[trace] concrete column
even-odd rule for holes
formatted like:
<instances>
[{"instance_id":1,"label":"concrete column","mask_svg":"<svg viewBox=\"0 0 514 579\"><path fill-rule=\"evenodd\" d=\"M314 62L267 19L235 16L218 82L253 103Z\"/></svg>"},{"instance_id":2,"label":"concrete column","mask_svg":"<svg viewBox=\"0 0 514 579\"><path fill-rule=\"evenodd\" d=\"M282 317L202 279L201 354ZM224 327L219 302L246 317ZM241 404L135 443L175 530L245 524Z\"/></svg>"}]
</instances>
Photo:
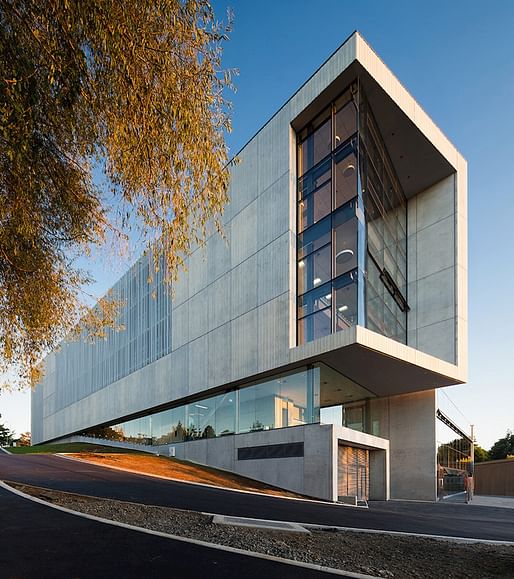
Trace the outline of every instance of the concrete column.
<instances>
[{"instance_id":1,"label":"concrete column","mask_svg":"<svg viewBox=\"0 0 514 579\"><path fill-rule=\"evenodd\" d=\"M389 401L390 477L391 481L391 499L397 499L424 500L433 501L437 500L436 459L436 394L434 390L420 392L391 397Z\"/></svg>"}]
</instances>

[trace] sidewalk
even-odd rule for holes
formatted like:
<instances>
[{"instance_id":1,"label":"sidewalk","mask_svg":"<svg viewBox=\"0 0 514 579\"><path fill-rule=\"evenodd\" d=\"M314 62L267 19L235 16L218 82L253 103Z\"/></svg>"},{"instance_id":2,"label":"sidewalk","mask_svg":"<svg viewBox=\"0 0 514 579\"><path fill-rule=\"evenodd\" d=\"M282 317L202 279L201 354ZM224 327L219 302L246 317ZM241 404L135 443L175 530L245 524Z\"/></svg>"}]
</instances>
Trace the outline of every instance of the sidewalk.
<instances>
[{"instance_id":1,"label":"sidewalk","mask_svg":"<svg viewBox=\"0 0 514 579\"><path fill-rule=\"evenodd\" d=\"M494 507L507 508L514 509L514 496L496 496L474 495L472 500L470 501L469 505L482 506Z\"/></svg>"}]
</instances>

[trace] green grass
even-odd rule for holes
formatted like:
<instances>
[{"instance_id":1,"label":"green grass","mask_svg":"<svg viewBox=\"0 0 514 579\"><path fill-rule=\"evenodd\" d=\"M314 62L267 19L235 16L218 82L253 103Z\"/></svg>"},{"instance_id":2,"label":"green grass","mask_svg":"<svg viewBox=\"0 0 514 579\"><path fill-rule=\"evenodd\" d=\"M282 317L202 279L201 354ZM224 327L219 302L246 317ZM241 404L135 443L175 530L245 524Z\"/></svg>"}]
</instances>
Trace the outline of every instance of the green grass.
<instances>
[{"instance_id":1,"label":"green grass","mask_svg":"<svg viewBox=\"0 0 514 579\"><path fill-rule=\"evenodd\" d=\"M8 451L14 454L27 454L56 453L79 453L84 452L107 453L128 453L149 454L143 452L129 449L107 446L99 444L83 443L62 443L60 444L45 444L33 446L17 447L5 447Z\"/></svg>"}]
</instances>

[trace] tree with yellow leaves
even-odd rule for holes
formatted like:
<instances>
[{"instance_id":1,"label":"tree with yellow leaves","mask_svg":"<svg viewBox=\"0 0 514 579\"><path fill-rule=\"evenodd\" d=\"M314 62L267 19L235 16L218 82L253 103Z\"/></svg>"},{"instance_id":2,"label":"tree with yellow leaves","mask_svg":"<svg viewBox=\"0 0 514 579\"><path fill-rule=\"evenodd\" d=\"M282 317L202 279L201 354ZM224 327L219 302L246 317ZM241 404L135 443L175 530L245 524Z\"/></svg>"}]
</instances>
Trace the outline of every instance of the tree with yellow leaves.
<instances>
[{"instance_id":1,"label":"tree with yellow leaves","mask_svg":"<svg viewBox=\"0 0 514 579\"><path fill-rule=\"evenodd\" d=\"M115 325L116 300L101 299L94 311L88 308L83 290L92 279L75 265L77 257L104 243L112 235L127 235L127 227L136 230L153 256L154 264L165 263L167 281L173 280L193 246L205 238L210 223L220 230L219 218L227 199L228 178L225 133L230 128L225 89L231 85L230 73L221 69L221 47L229 27L218 24L207 0L133 0L124 3L111 0L0 0L0 370L18 377L15 385L22 386L39 380L38 362L83 320L99 336L105 327ZM92 176L93 168L104 171L110 187L100 189Z\"/></svg>"}]
</instances>

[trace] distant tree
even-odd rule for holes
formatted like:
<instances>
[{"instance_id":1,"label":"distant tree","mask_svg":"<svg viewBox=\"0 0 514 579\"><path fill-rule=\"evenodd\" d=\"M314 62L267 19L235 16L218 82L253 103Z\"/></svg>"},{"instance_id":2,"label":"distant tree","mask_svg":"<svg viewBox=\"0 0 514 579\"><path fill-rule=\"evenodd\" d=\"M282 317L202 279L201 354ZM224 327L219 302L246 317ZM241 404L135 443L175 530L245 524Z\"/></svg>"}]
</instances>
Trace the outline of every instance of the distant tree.
<instances>
[{"instance_id":1,"label":"distant tree","mask_svg":"<svg viewBox=\"0 0 514 579\"><path fill-rule=\"evenodd\" d=\"M31 446L31 433L29 432L25 432L21 434L18 442L20 446Z\"/></svg>"},{"instance_id":2,"label":"distant tree","mask_svg":"<svg viewBox=\"0 0 514 579\"><path fill-rule=\"evenodd\" d=\"M502 438L495 442L489 451L489 460L495 460L504 459L510 456L514 456L514 432L511 430L507 430L506 436Z\"/></svg>"},{"instance_id":3,"label":"distant tree","mask_svg":"<svg viewBox=\"0 0 514 579\"><path fill-rule=\"evenodd\" d=\"M178 441L179 442L187 439L187 433L182 424L181 421L179 421L175 430L174 431L174 436L172 440L172 442Z\"/></svg>"},{"instance_id":4,"label":"distant tree","mask_svg":"<svg viewBox=\"0 0 514 579\"><path fill-rule=\"evenodd\" d=\"M171 281L197 243L201 243L212 229L221 229L220 216L227 201L228 179L225 131L231 129L224 89L231 85L230 73L221 69L221 49L228 28L218 24L208 0L133 0L126 2L111 0L0 0L0 373L19 377L12 386L23 386L40 380L39 360L82 321L92 337L105 337L106 327L115 327L119 302L112 296L99 300L97 309L89 309L90 297L83 291L93 279L77 266L77 259L109 239L127 240L130 229L152 255L155 268L163 267L167 281ZM93 168L104 175L107 187L100 189L93 179Z\"/></svg>"},{"instance_id":5,"label":"distant tree","mask_svg":"<svg viewBox=\"0 0 514 579\"><path fill-rule=\"evenodd\" d=\"M474 453L474 459L475 463L483 462L489 460L489 455L488 451L479 446L480 445L475 444Z\"/></svg>"},{"instance_id":6,"label":"distant tree","mask_svg":"<svg viewBox=\"0 0 514 579\"><path fill-rule=\"evenodd\" d=\"M119 441L123 441L123 434L117 431L110 427L95 427L87 430L86 436L89 436L108 440Z\"/></svg>"},{"instance_id":7,"label":"distant tree","mask_svg":"<svg viewBox=\"0 0 514 579\"><path fill-rule=\"evenodd\" d=\"M202 438L212 438L216 437L216 434L214 429L211 425L207 425L204 430L202 434Z\"/></svg>"},{"instance_id":8,"label":"distant tree","mask_svg":"<svg viewBox=\"0 0 514 579\"><path fill-rule=\"evenodd\" d=\"M10 444L14 435L14 432L10 430L2 423L0 423L0 446L5 446ZM0 417L1 419L1 414Z\"/></svg>"}]
</instances>

